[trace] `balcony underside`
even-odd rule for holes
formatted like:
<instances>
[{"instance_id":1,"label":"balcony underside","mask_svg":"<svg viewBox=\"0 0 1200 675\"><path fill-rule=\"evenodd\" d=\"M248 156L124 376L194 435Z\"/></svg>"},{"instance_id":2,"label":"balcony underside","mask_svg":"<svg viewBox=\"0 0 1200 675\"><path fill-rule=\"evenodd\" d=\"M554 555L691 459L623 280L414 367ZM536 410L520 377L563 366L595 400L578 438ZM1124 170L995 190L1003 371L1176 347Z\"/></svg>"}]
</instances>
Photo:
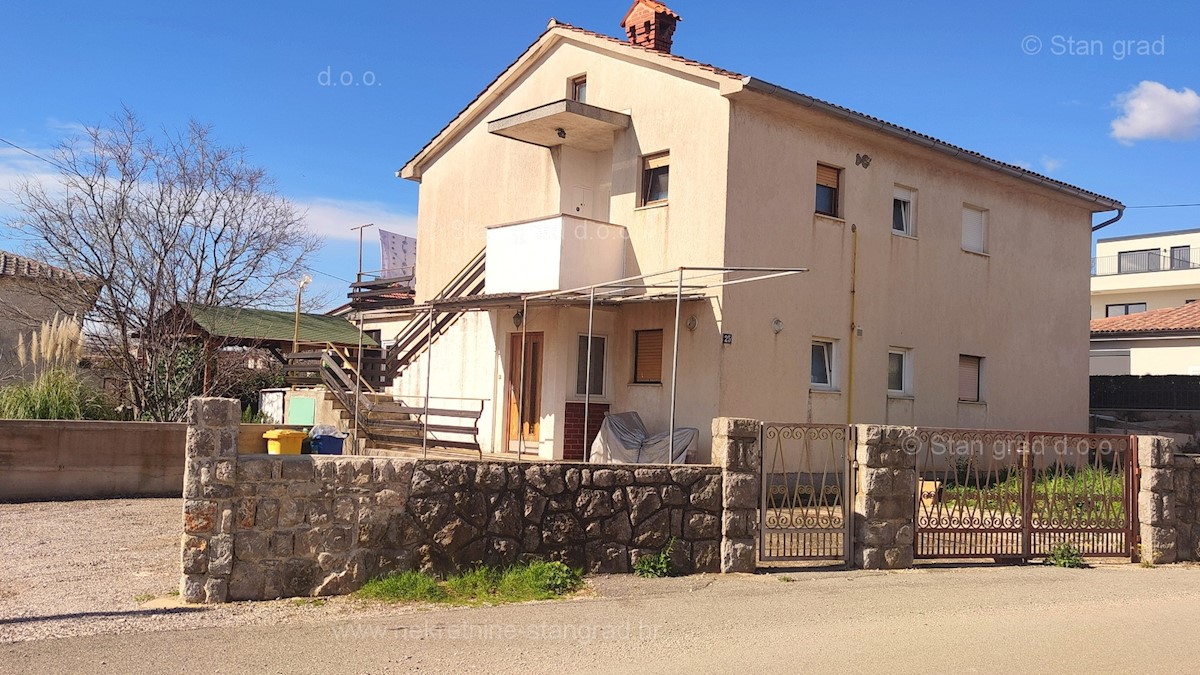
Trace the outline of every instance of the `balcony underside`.
<instances>
[{"instance_id":1,"label":"balcony underside","mask_svg":"<svg viewBox=\"0 0 1200 675\"><path fill-rule=\"evenodd\" d=\"M562 100L488 122L488 132L501 136L549 148L567 146L590 152L600 152L612 147L614 142L614 132L629 127L631 118L627 115L571 100Z\"/></svg>"}]
</instances>

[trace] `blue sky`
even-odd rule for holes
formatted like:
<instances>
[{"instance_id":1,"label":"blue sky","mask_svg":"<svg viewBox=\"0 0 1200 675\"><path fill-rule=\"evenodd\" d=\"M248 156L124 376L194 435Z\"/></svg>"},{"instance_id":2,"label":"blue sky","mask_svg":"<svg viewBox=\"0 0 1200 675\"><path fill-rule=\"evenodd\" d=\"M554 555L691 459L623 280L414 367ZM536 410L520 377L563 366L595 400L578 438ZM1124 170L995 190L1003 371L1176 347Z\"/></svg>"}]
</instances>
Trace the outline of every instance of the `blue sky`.
<instances>
[{"instance_id":1,"label":"blue sky","mask_svg":"<svg viewBox=\"0 0 1200 675\"><path fill-rule=\"evenodd\" d=\"M247 2L167 3L132 0L125 2L10 3L0 24L0 138L43 152L79 124L99 124L125 104L152 126L180 127L191 117L213 125L221 142L245 146L253 160L276 177L280 190L309 209L309 225L328 237L313 285L337 305L355 268L356 244L347 228L368 221L412 235L418 185L394 178L394 172L540 34L550 17L616 36L627 0L472 2ZM758 0L752 3L678 0L668 3L685 18L676 33L675 52L807 93L1136 205L1200 203L1195 161L1200 142L1200 8L1170 2L822 3ZM1200 208L1132 209L1103 236L1200 227ZM0 217L4 214L7 184L14 175L49 172L32 159L0 145ZM378 266L378 247L371 236L366 252L368 270Z\"/></svg>"}]
</instances>

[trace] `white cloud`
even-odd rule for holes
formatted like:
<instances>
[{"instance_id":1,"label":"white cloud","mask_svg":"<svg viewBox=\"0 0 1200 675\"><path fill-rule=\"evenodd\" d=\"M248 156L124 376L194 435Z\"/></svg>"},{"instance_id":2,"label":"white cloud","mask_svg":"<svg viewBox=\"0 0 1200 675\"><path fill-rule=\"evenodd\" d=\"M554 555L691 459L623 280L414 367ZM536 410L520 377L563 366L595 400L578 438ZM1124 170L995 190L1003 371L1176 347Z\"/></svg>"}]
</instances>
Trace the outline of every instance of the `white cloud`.
<instances>
[{"instance_id":1,"label":"white cloud","mask_svg":"<svg viewBox=\"0 0 1200 675\"><path fill-rule=\"evenodd\" d=\"M416 217L411 214L398 211L385 204L377 202L344 200L328 198L293 199L297 207L306 213L305 220L310 230L319 235L332 239L358 240L358 233L351 228L371 223L380 228L412 236L416 234ZM366 238L378 238L369 229Z\"/></svg>"},{"instance_id":2,"label":"white cloud","mask_svg":"<svg viewBox=\"0 0 1200 675\"><path fill-rule=\"evenodd\" d=\"M1043 155L1040 161L1043 171L1048 174L1053 173L1063 165L1063 160L1057 159L1044 155Z\"/></svg>"},{"instance_id":3,"label":"white cloud","mask_svg":"<svg viewBox=\"0 0 1200 675\"><path fill-rule=\"evenodd\" d=\"M1158 82L1144 80L1131 90L1118 95L1113 104L1122 109L1122 115L1111 123L1112 137L1125 144L1131 144L1135 141L1157 139L1176 141L1190 140L1200 136L1200 95L1188 88L1173 90Z\"/></svg>"},{"instance_id":4,"label":"white cloud","mask_svg":"<svg viewBox=\"0 0 1200 675\"><path fill-rule=\"evenodd\" d=\"M0 146L0 221L18 215L19 211L16 201L16 189L24 181L53 185L58 183L58 175L52 166L20 150L7 146ZM31 148L32 152L45 157L50 155L53 151L45 148Z\"/></svg>"}]
</instances>

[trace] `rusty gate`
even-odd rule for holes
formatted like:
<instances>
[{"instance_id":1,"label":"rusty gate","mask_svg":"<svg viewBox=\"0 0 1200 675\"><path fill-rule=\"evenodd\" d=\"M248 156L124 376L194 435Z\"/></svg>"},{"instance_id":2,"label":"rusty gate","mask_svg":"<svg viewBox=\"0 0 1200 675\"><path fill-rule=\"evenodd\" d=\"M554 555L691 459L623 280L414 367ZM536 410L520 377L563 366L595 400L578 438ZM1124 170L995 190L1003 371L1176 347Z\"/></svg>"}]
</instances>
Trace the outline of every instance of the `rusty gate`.
<instances>
[{"instance_id":1,"label":"rusty gate","mask_svg":"<svg viewBox=\"0 0 1200 675\"><path fill-rule=\"evenodd\" d=\"M1085 556L1136 557L1136 497L1137 491L1136 446L1129 436L950 429L915 429L906 440L906 450L916 454L917 490L915 528L915 556L919 558L985 558L1026 560L1047 555L1053 547L1068 542Z\"/></svg>"},{"instance_id":2,"label":"rusty gate","mask_svg":"<svg viewBox=\"0 0 1200 675\"><path fill-rule=\"evenodd\" d=\"M853 485L851 429L845 425L764 423L761 429L760 446L762 453L759 558L764 561L840 560L848 563L851 555L852 537L850 503L853 499Z\"/></svg>"}]
</instances>

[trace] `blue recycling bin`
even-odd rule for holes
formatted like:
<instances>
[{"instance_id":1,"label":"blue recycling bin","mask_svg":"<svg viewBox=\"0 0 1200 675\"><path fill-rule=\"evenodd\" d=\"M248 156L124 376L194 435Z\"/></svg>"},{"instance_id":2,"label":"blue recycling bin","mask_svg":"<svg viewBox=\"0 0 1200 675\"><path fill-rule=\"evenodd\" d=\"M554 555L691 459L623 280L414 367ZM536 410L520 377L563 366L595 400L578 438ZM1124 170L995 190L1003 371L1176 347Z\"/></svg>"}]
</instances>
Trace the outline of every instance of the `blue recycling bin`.
<instances>
[{"instance_id":1,"label":"blue recycling bin","mask_svg":"<svg viewBox=\"0 0 1200 675\"><path fill-rule=\"evenodd\" d=\"M315 453L321 455L343 455L344 436L321 435L312 437L311 445Z\"/></svg>"}]
</instances>

